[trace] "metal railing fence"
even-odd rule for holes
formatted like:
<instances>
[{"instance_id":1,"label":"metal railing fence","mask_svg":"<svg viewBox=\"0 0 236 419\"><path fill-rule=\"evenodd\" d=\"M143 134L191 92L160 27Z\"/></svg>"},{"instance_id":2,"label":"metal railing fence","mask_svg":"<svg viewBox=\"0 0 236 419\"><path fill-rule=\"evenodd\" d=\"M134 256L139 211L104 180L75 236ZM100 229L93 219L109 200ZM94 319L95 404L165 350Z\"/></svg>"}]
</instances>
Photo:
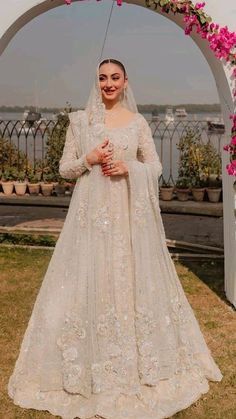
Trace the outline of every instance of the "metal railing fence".
<instances>
[{"instance_id":1,"label":"metal railing fence","mask_svg":"<svg viewBox=\"0 0 236 419\"><path fill-rule=\"evenodd\" d=\"M18 169L23 159L35 169L40 161L43 166L47 150L47 139L56 132L60 136L60 131L65 130L67 122L62 125L60 121L49 120L29 125L25 121L17 120L0 120L0 169L4 170L4 166L13 164ZM148 121L151 128L156 148L163 166L163 180L174 183L177 177L178 171L179 151L177 147L181 138L185 135L190 128L193 132L201 136L201 142L205 144L210 142L220 154L222 147L222 141L224 130L220 129L210 130L207 121L201 120L179 120L168 123L163 120L152 120ZM12 160L12 150L14 150L16 156L14 163ZM8 154L6 157L6 148L4 156L4 144L8 146Z\"/></svg>"}]
</instances>

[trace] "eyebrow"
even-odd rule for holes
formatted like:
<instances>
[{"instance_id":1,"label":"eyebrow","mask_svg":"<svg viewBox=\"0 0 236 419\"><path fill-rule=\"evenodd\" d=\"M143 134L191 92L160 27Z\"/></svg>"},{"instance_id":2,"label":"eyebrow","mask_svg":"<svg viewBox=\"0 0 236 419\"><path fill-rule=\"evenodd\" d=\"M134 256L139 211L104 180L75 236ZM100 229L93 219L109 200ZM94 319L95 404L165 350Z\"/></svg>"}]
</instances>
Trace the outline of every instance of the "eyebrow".
<instances>
[{"instance_id":1,"label":"eyebrow","mask_svg":"<svg viewBox=\"0 0 236 419\"><path fill-rule=\"evenodd\" d=\"M120 73L115 73L111 74L111 76L118 75L120 75ZM99 74L99 76L103 76L107 77L107 75L105 74L101 74L103 73Z\"/></svg>"}]
</instances>

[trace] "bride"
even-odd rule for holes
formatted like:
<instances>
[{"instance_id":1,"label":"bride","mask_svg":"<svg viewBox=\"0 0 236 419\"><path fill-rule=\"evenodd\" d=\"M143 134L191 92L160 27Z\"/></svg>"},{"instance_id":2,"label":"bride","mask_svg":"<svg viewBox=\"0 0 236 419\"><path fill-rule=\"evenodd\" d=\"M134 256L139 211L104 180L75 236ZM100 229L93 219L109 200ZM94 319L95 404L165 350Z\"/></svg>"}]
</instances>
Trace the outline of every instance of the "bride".
<instances>
[{"instance_id":1,"label":"bride","mask_svg":"<svg viewBox=\"0 0 236 419\"><path fill-rule=\"evenodd\" d=\"M21 345L20 352L8 384L8 394L18 406L48 411L65 419L101 417L107 419L157 419L166 418L194 403L201 395L209 390L208 380L221 381L222 375L207 346L191 307L184 293L166 245L158 198L158 179L162 170L148 123L138 111L123 64L116 60L111 59L102 61L97 69L95 80L85 111L71 112L69 125L59 171L62 176L77 179L67 216L39 292Z\"/></svg>"}]
</instances>

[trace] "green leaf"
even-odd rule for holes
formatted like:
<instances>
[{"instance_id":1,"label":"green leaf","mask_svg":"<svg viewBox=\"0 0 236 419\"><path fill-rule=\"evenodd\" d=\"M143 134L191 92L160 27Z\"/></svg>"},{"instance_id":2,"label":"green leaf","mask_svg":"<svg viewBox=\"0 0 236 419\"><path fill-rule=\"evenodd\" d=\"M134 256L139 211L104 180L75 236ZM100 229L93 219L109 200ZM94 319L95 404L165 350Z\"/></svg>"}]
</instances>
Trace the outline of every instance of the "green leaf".
<instances>
[{"instance_id":1,"label":"green leaf","mask_svg":"<svg viewBox=\"0 0 236 419\"><path fill-rule=\"evenodd\" d=\"M168 4L169 2L170 4L170 0L160 0L160 6L162 7Z\"/></svg>"},{"instance_id":2,"label":"green leaf","mask_svg":"<svg viewBox=\"0 0 236 419\"><path fill-rule=\"evenodd\" d=\"M199 16L199 17L201 24L205 24L206 23L206 19L205 16Z\"/></svg>"}]
</instances>

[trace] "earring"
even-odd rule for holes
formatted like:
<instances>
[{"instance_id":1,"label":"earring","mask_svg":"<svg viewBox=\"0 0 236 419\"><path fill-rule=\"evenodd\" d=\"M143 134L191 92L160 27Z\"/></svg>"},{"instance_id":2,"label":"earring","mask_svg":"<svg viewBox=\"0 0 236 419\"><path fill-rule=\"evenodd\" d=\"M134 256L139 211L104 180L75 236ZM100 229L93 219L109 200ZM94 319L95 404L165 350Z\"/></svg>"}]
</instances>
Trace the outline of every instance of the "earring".
<instances>
[{"instance_id":1,"label":"earring","mask_svg":"<svg viewBox=\"0 0 236 419\"><path fill-rule=\"evenodd\" d=\"M123 95L125 102L127 99L127 89L125 86L124 90Z\"/></svg>"}]
</instances>

